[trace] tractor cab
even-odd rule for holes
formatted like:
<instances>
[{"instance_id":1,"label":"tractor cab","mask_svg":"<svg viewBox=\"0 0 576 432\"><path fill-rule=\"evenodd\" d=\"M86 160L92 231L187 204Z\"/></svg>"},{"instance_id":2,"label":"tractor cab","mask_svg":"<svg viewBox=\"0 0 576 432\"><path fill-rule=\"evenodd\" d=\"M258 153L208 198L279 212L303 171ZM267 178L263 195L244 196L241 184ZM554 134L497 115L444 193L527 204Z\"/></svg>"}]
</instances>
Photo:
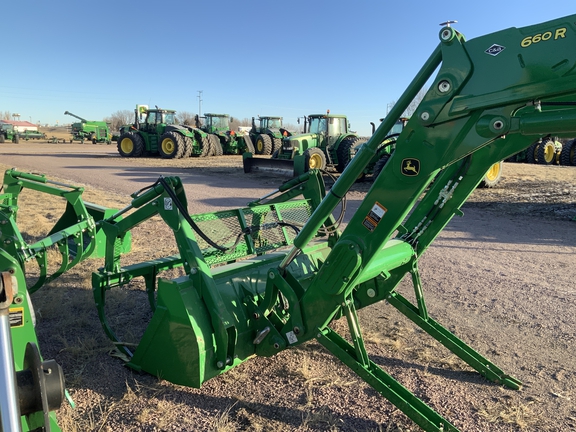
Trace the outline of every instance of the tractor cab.
<instances>
[{"instance_id":1,"label":"tractor cab","mask_svg":"<svg viewBox=\"0 0 576 432\"><path fill-rule=\"evenodd\" d=\"M166 125L172 125L176 124L176 118L175 111L169 110L165 110L158 109L154 110L146 110L146 117L144 123L146 131L153 133L157 132L161 134L164 130Z\"/></svg>"},{"instance_id":2,"label":"tractor cab","mask_svg":"<svg viewBox=\"0 0 576 432\"><path fill-rule=\"evenodd\" d=\"M348 133L348 122L346 116L316 115L312 115L307 117L309 129L307 133L320 135L319 140L321 147L334 145L342 136Z\"/></svg>"},{"instance_id":3,"label":"tractor cab","mask_svg":"<svg viewBox=\"0 0 576 432\"><path fill-rule=\"evenodd\" d=\"M259 117L260 125L260 131L266 130L269 129L278 129L282 128L282 117L261 117L260 119Z\"/></svg>"},{"instance_id":4,"label":"tractor cab","mask_svg":"<svg viewBox=\"0 0 576 432\"><path fill-rule=\"evenodd\" d=\"M204 117L205 119L204 130L208 133L216 134L220 133L224 133L230 130L230 119L229 115L225 114L210 114L206 113Z\"/></svg>"}]
</instances>

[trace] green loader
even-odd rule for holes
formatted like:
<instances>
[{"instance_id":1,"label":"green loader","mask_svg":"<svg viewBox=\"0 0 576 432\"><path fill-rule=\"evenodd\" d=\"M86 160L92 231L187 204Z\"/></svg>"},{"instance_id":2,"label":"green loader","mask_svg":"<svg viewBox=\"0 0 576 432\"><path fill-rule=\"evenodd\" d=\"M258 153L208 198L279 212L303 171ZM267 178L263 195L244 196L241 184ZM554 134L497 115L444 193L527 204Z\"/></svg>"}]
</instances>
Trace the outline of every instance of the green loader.
<instances>
[{"instance_id":1,"label":"green loader","mask_svg":"<svg viewBox=\"0 0 576 432\"><path fill-rule=\"evenodd\" d=\"M175 384L196 387L257 356L272 357L286 349L293 349L314 340L427 432L458 432L458 419L453 423L446 418L450 411L439 405L437 411L383 369L380 360L372 359L362 333L357 311L368 306L393 307L416 325L443 346L504 393L521 388L523 382L510 375L435 320L428 312L418 261L454 216L464 216L461 208L491 167L554 132L564 138L576 135L576 81L572 77L576 15L522 28L511 28L469 40L447 24L440 29L438 45L370 139L348 161L330 190L326 191L321 171L312 167L280 186L277 190L240 208L193 215L179 177L163 177L132 195L132 202L122 210L99 218L97 226L104 234L104 265L92 274L93 293L102 327L131 370L149 373ZM134 264L123 263L125 251L120 245L133 228L154 217L162 219L174 234L175 250L169 255ZM431 86L396 140L396 148L345 226L346 197L407 107L429 82ZM124 289L131 296L142 281L150 309L150 319L144 332L126 332L120 338L106 306L108 291ZM1 272L22 272L20 261L39 249L24 246L7 231ZM75 230L54 232L49 241L61 240L62 251L71 240L77 244L85 237ZM325 130L314 124L314 133L293 142L301 146ZM76 217L87 229L92 226L87 217ZM9 407L2 406L2 421L12 413ZM7 209L5 219L9 226L13 211ZM51 408L43 405L42 412L47 416ZM12 392L3 399L15 401ZM426 399L426 388L417 389ZM340 318L343 326L331 325ZM79 202L71 195L71 205Z\"/></svg>"},{"instance_id":2,"label":"green loader","mask_svg":"<svg viewBox=\"0 0 576 432\"><path fill-rule=\"evenodd\" d=\"M334 168L341 173L352 159L359 148L366 140L359 137L349 130L349 123L345 115L328 114L313 114L304 118L304 134L283 137L280 149L275 151L271 158L254 158L252 153L244 153L243 158L244 172L249 173L254 169L288 170L292 176L297 176L311 169L325 170L329 168Z\"/></svg>"},{"instance_id":3,"label":"green loader","mask_svg":"<svg viewBox=\"0 0 576 432\"><path fill-rule=\"evenodd\" d=\"M571 75L576 33L576 15L524 28L511 28L467 41L456 29L445 25L439 32L439 44L368 142L345 165L327 144L332 163L344 170L328 192L319 171L312 168L246 208L191 215L182 183L178 177L163 178L136 195L122 214L128 214L122 222L109 217L101 222L108 237L105 266L92 275L94 294L102 326L133 370L147 372L177 384L196 387L256 356L270 357L314 339L427 432L458 431L458 427L419 398L372 360L364 341L357 311L367 306L394 307L488 381L516 391L522 384L429 316L418 261L454 215L463 216L462 206L491 167L554 131L567 137L576 133L576 82ZM121 254L115 251L115 241L131 228L158 214L173 231L178 253L139 264L121 265ZM145 332L131 341L118 336L105 308L107 291L127 286L136 278L144 280L152 315ZM415 96L431 81L430 88L398 137L395 150L345 227L341 225L346 196ZM344 117L314 116L311 125L312 134L283 140L292 154L320 148L307 143L323 133L320 120L345 121ZM341 336L330 323L342 317L349 331ZM181 268L185 276L160 276L160 271ZM406 295L399 284L406 278L413 290ZM310 151L308 159L320 167L326 154L313 159Z\"/></svg>"}]
</instances>

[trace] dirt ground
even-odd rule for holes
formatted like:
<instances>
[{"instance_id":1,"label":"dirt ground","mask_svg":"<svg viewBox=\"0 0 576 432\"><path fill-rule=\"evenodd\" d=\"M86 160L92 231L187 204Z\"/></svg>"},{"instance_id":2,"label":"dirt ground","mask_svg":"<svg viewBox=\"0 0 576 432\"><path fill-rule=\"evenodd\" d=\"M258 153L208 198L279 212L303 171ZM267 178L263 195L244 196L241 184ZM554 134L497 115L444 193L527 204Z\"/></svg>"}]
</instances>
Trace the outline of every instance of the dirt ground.
<instances>
[{"instance_id":1,"label":"dirt ground","mask_svg":"<svg viewBox=\"0 0 576 432\"><path fill-rule=\"evenodd\" d=\"M477 189L463 208L464 218L454 218L419 262L429 314L524 385L518 392L489 383L387 304L376 304L359 312L370 358L462 431L576 431L576 339L574 270L576 266L576 208L576 167L546 166L505 163L504 179L495 189ZM37 329L44 358L55 358L65 371L67 387L77 407L66 404L56 413L63 431L418 431L418 427L314 341L268 358L256 358L203 385L202 389L191 389L124 368L120 360L109 355L112 346L103 333L94 307L90 285L91 274L102 262L94 259L83 263L32 296L38 319ZM22 150L12 145L0 147L0 169L15 166L23 170L67 173L54 179L86 185L88 200L106 205L126 206L130 199L123 189L137 190L136 183L121 185L126 173L135 167L155 172L164 169L187 178L205 177L201 199L195 197L190 205L219 208L221 199L237 192L216 180L253 185L242 171L239 157L169 161L147 159L118 161L113 146L60 145L54 153L83 153L83 165L96 167L78 174L57 164L74 165L72 158L55 160L50 145L35 144ZM114 300L125 326L137 332L146 316L141 286L119 291ZM160 224L137 227L132 260L145 259L153 250L162 249L166 234ZM254 198L281 183L283 178L264 173L257 181ZM349 213L354 212L370 184L358 183L349 194ZM101 170L113 167L118 173L113 186L103 183ZM346 323L336 322L333 327L344 333ZM403 283L400 291L408 293L411 286ZM50 215L40 213L36 221Z\"/></svg>"}]
</instances>

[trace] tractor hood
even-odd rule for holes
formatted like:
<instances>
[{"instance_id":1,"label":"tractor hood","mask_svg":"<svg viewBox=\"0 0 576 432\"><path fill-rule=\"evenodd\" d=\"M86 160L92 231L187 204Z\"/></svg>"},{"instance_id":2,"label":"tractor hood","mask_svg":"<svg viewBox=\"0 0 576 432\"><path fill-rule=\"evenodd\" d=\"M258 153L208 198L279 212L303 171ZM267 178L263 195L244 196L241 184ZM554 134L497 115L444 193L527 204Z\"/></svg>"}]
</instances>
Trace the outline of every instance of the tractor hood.
<instances>
[{"instance_id":1,"label":"tractor hood","mask_svg":"<svg viewBox=\"0 0 576 432\"><path fill-rule=\"evenodd\" d=\"M289 136L282 139L282 151L291 151L297 148L302 152L303 152L310 147L316 147L321 135L316 133L312 134L309 133L292 136Z\"/></svg>"}]
</instances>

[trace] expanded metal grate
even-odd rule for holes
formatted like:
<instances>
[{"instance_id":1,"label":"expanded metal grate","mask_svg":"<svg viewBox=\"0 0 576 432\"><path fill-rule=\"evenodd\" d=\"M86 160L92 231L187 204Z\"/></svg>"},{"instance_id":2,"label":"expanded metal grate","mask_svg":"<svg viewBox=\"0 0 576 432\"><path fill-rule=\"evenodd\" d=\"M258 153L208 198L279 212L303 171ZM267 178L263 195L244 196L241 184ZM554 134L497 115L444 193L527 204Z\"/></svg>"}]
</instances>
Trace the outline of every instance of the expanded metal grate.
<instances>
[{"instance_id":1,"label":"expanded metal grate","mask_svg":"<svg viewBox=\"0 0 576 432\"><path fill-rule=\"evenodd\" d=\"M229 249L225 251L221 251L213 247L198 235L195 237L206 261L210 265L232 261L252 255L259 255L268 251L292 244L299 230L306 222L311 214L311 208L306 199L271 205L264 205L251 208L224 211L191 216L200 229L210 240L218 245Z\"/></svg>"}]
</instances>

